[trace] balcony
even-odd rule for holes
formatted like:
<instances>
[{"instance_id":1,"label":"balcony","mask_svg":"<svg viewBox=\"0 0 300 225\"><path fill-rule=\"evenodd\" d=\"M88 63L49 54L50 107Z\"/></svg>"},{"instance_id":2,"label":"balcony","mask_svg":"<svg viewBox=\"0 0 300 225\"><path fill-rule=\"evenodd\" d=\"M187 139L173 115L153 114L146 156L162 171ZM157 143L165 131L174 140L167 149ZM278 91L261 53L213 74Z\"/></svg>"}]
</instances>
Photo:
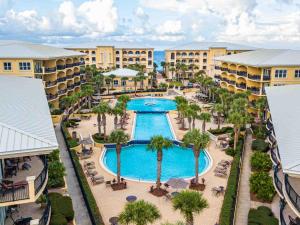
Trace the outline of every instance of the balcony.
<instances>
[{"instance_id":1,"label":"balcony","mask_svg":"<svg viewBox=\"0 0 300 225\"><path fill-rule=\"evenodd\" d=\"M270 153L271 159L274 165L278 165L280 163L279 160L278 147L275 147L271 149Z\"/></svg>"},{"instance_id":2,"label":"balcony","mask_svg":"<svg viewBox=\"0 0 300 225\"><path fill-rule=\"evenodd\" d=\"M66 79L71 79L75 76L73 75L68 75L67 74Z\"/></svg>"},{"instance_id":3,"label":"balcony","mask_svg":"<svg viewBox=\"0 0 300 225\"><path fill-rule=\"evenodd\" d=\"M67 87L68 90L73 90L74 86L75 85L70 85L68 86Z\"/></svg>"},{"instance_id":4,"label":"balcony","mask_svg":"<svg viewBox=\"0 0 300 225\"><path fill-rule=\"evenodd\" d=\"M235 85L236 83L236 81L228 80L227 82L232 85Z\"/></svg>"},{"instance_id":5,"label":"balcony","mask_svg":"<svg viewBox=\"0 0 300 225\"><path fill-rule=\"evenodd\" d=\"M219 66L215 66L215 70L221 70L221 67Z\"/></svg>"},{"instance_id":6,"label":"balcony","mask_svg":"<svg viewBox=\"0 0 300 225\"><path fill-rule=\"evenodd\" d=\"M75 72L74 75L74 77L80 77L80 72Z\"/></svg>"},{"instance_id":7,"label":"balcony","mask_svg":"<svg viewBox=\"0 0 300 225\"><path fill-rule=\"evenodd\" d=\"M228 68L221 67L221 71L227 72L228 70Z\"/></svg>"},{"instance_id":8,"label":"balcony","mask_svg":"<svg viewBox=\"0 0 300 225\"><path fill-rule=\"evenodd\" d=\"M245 91L246 87L246 83L236 83L236 87L240 89L244 89Z\"/></svg>"},{"instance_id":9,"label":"balcony","mask_svg":"<svg viewBox=\"0 0 300 225\"><path fill-rule=\"evenodd\" d=\"M47 94L47 99L48 101L52 101L56 99L57 99L58 95L56 94L52 95L54 94Z\"/></svg>"},{"instance_id":10,"label":"balcony","mask_svg":"<svg viewBox=\"0 0 300 225\"><path fill-rule=\"evenodd\" d=\"M64 65L57 65L56 68L58 70L63 70L67 67Z\"/></svg>"},{"instance_id":11,"label":"balcony","mask_svg":"<svg viewBox=\"0 0 300 225\"><path fill-rule=\"evenodd\" d=\"M300 215L300 197L298 193L300 193L300 179L298 178L292 177L285 174L284 180L285 184L285 192L287 197L286 199L290 204L289 204L293 209L294 207L294 211L296 211L298 216Z\"/></svg>"},{"instance_id":12,"label":"balcony","mask_svg":"<svg viewBox=\"0 0 300 225\"><path fill-rule=\"evenodd\" d=\"M235 70L230 70L229 68L228 72L232 74L237 74L237 71Z\"/></svg>"},{"instance_id":13,"label":"balcony","mask_svg":"<svg viewBox=\"0 0 300 225\"><path fill-rule=\"evenodd\" d=\"M80 66L81 64L81 62L77 62L72 64L74 65L72 66Z\"/></svg>"},{"instance_id":14,"label":"balcony","mask_svg":"<svg viewBox=\"0 0 300 225\"><path fill-rule=\"evenodd\" d=\"M252 80L260 81L261 80L261 76L259 75L254 75L248 74L248 78Z\"/></svg>"},{"instance_id":15,"label":"balcony","mask_svg":"<svg viewBox=\"0 0 300 225\"><path fill-rule=\"evenodd\" d=\"M74 85L76 87L80 86L81 82L75 82Z\"/></svg>"},{"instance_id":16,"label":"balcony","mask_svg":"<svg viewBox=\"0 0 300 225\"><path fill-rule=\"evenodd\" d=\"M34 72L37 73L43 73L43 69L41 68L35 68Z\"/></svg>"},{"instance_id":17,"label":"balcony","mask_svg":"<svg viewBox=\"0 0 300 225\"><path fill-rule=\"evenodd\" d=\"M216 78L214 79L221 79L221 77L222 76L218 75L213 76Z\"/></svg>"},{"instance_id":18,"label":"balcony","mask_svg":"<svg viewBox=\"0 0 300 225\"><path fill-rule=\"evenodd\" d=\"M45 73L51 73L56 72L56 67L45 67L44 69Z\"/></svg>"},{"instance_id":19,"label":"balcony","mask_svg":"<svg viewBox=\"0 0 300 225\"><path fill-rule=\"evenodd\" d=\"M58 83L63 82L65 82L67 78L66 77L62 77L57 79Z\"/></svg>"},{"instance_id":20,"label":"balcony","mask_svg":"<svg viewBox=\"0 0 300 225\"><path fill-rule=\"evenodd\" d=\"M48 88L55 87L57 83L57 80L53 81L46 81L45 83L45 87Z\"/></svg>"},{"instance_id":21,"label":"balcony","mask_svg":"<svg viewBox=\"0 0 300 225\"><path fill-rule=\"evenodd\" d=\"M44 189L46 185L48 178L48 170L47 161L45 156L37 157L39 156L34 156L29 159L28 157L12 159L6 160L5 173L5 180L2 180L2 184L0 189L1 193L0 198L0 207L18 204L33 202L38 198Z\"/></svg>"},{"instance_id":22,"label":"balcony","mask_svg":"<svg viewBox=\"0 0 300 225\"><path fill-rule=\"evenodd\" d=\"M263 81L270 81L271 77L268 75L269 76L264 75L263 77Z\"/></svg>"},{"instance_id":23,"label":"balcony","mask_svg":"<svg viewBox=\"0 0 300 225\"><path fill-rule=\"evenodd\" d=\"M81 80L81 84L82 84L86 83L86 80Z\"/></svg>"},{"instance_id":24,"label":"balcony","mask_svg":"<svg viewBox=\"0 0 300 225\"><path fill-rule=\"evenodd\" d=\"M73 66L72 62L71 64L66 64L66 68L72 68Z\"/></svg>"},{"instance_id":25,"label":"balcony","mask_svg":"<svg viewBox=\"0 0 300 225\"><path fill-rule=\"evenodd\" d=\"M58 91L58 95L62 95L66 93L67 91L67 89L62 89Z\"/></svg>"},{"instance_id":26,"label":"balcony","mask_svg":"<svg viewBox=\"0 0 300 225\"><path fill-rule=\"evenodd\" d=\"M252 93L258 95L260 95L260 88L252 87L248 87L247 90L248 90Z\"/></svg>"},{"instance_id":27,"label":"balcony","mask_svg":"<svg viewBox=\"0 0 300 225\"><path fill-rule=\"evenodd\" d=\"M79 61L79 65L85 65L85 61L81 61L80 63Z\"/></svg>"},{"instance_id":28,"label":"balcony","mask_svg":"<svg viewBox=\"0 0 300 225\"><path fill-rule=\"evenodd\" d=\"M268 119L266 125L267 130L272 130L273 129L273 125L271 121L269 120L271 119Z\"/></svg>"},{"instance_id":29,"label":"balcony","mask_svg":"<svg viewBox=\"0 0 300 225\"><path fill-rule=\"evenodd\" d=\"M283 197L283 183L282 183L284 179L284 177L283 173L281 169L280 170L278 165L277 164L274 168L273 179L274 185L277 192L282 199Z\"/></svg>"},{"instance_id":30,"label":"balcony","mask_svg":"<svg viewBox=\"0 0 300 225\"><path fill-rule=\"evenodd\" d=\"M243 71L237 71L237 75L240 76L247 77L247 72Z\"/></svg>"}]
</instances>

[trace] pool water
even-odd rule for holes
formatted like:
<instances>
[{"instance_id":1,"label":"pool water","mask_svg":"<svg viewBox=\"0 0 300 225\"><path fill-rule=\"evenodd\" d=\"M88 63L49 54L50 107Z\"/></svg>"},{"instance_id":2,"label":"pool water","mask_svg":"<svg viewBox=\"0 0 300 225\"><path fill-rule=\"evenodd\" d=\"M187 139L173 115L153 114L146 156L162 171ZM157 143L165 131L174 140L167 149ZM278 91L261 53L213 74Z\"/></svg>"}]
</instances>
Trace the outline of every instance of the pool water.
<instances>
[{"instance_id":1,"label":"pool water","mask_svg":"<svg viewBox=\"0 0 300 225\"><path fill-rule=\"evenodd\" d=\"M173 100L154 98L140 98L131 100L127 105L127 109L137 111L134 130L132 139L139 141L141 140L148 142L153 135L160 135L173 140L175 139L165 111L176 110L176 104ZM127 178L137 180L154 182L156 179L156 173L157 159L156 152L147 149L147 144L133 144L122 148L121 155L121 176ZM163 149L162 174L162 180L163 182L171 178L189 178L194 176L194 157L192 149L174 145L173 147L167 150ZM116 174L117 167L116 152L115 147L108 147L102 160L107 169ZM205 151L202 151L199 158L199 173L203 172L209 167L210 159Z\"/></svg>"},{"instance_id":2,"label":"pool water","mask_svg":"<svg viewBox=\"0 0 300 225\"><path fill-rule=\"evenodd\" d=\"M167 99L151 98L138 98L136 99L132 99L132 100L128 102L127 107L128 110L130 110L142 112L148 111L153 112L157 112L175 110L176 108L176 103L172 100Z\"/></svg>"},{"instance_id":3,"label":"pool water","mask_svg":"<svg viewBox=\"0 0 300 225\"><path fill-rule=\"evenodd\" d=\"M165 137L165 138L174 139L173 135L171 131L167 117L165 113L137 113L136 118L136 125L135 127L133 139L136 140L150 140L151 137L155 135L161 135Z\"/></svg>"},{"instance_id":4,"label":"pool water","mask_svg":"<svg viewBox=\"0 0 300 225\"><path fill-rule=\"evenodd\" d=\"M121 153L121 171L122 177L126 177L131 179L147 181L156 181L156 152L147 149L146 145L135 144L127 147L123 147ZM170 178L189 178L194 176L194 158L193 153L191 149L185 148L175 145L173 147L167 150L163 150L162 173L162 182L166 181ZM116 166L116 152L114 148L110 148L112 149L107 149L105 156L103 160L105 166L110 169L115 174L117 169ZM199 162L199 169L200 173L208 167L209 163L209 159L204 151L200 153Z\"/></svg>"}]
</instances>

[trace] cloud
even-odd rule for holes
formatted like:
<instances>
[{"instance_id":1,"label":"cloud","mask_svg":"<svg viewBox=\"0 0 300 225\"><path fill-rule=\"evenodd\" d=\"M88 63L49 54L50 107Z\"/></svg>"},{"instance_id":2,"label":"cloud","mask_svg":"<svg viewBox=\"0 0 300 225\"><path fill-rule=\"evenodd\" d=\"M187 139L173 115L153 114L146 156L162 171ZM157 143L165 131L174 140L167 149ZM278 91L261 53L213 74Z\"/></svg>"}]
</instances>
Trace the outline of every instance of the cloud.
<instances>
[{"instance_id":1,"label":"cloud","mask_svg":"<svg viewBox=\"0 0 300 225\"><path fill-rule=\"evenodd\" d=\"M176 34L180 34L182 31L182 22L179 20L166 20L165 22L160 25L156 28L156 32L162 34L170 34L168 35Z\"/></svg>"}]
</instances>

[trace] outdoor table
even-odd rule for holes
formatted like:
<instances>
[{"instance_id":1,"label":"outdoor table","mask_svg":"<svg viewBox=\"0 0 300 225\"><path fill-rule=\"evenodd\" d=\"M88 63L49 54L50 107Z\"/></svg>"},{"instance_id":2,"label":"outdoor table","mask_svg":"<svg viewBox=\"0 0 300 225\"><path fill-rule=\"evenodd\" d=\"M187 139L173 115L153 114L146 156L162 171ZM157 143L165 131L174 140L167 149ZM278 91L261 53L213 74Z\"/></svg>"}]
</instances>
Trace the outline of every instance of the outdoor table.
<instances>
[{"instance_id":1,"label":"outdoor table","mask_svg":"<svg viewBox=\"0 0 300 225\"><path fill-rule=\"evenodd\" d=\"M117 225L118 223L118 219L120 218L116 217L111 217L109 220L109 222L113 225Z\"/></svg>"},{"instance_id":2,"label":"outdoor table","mask_svg":"<svg viewBox=\"0 0 300 225\"><path fill-rule=\"evenodd\" d=\"M128 202L133 202L137 200L137 197L133 195L129 195L131 196L127 196L126 199Z\"/></svg>"}]
</instances>

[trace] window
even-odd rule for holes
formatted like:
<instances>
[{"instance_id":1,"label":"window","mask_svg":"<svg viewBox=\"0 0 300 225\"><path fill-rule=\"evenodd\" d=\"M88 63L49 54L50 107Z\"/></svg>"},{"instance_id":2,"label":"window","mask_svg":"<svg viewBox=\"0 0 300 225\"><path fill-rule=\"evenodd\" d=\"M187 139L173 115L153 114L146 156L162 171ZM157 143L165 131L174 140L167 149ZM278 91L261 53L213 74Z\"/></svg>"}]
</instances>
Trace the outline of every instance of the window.
<instances>
[{"instance_id":1,"label":"window","mask_svg":"<svg viewBox=\"0 0 300 225\"><path fill-rule=\"evenodd\" d=\"M116 57L116 61L119 62L120 60L120 58L118 57Z\"/></svg>"},{"instance_id":2,"label":"window","mask_svg":"<svg viewBox=\"0 0 300 225\"><path fill-rule=\"evenodd\" d=\"M173 53L171 53L171 59L175 59L175 54Z\"/></svg>"},{"instance_id":3,"label":"window","mask_svg":"<svg viewBox=\"0 0 300 225\"><path fill-rule=\"evenodd\" d=\"M286 78L287 74L287 70L276 70L275 73L275 78Z\"/></svg>"},{"instance_id":4,"label":"window","mask_svg":"<svg viewBox=\"0 0 300 225\"><path fill-rule=\"evenodd\" d=\"M95 62L96 61L96 57L92 57L92 62Z\"/></svg>"},{"instance_id":5,"label":"window","mask_svg":"<svg viewBox=\"0 0 300 225\"><path fill-rule=\"evenodd\" d=\"M206 70L207 67L205 66L203 66L203 70Z\"/></svg>"},{"instance_id":6,"label":"window","mask_svg":"<svg viewBox=\"0 0 300 225\"><path fill-rule=\"evenodd\" d=\"M122 82L122 86L126 86L126 81L124 79Z\"/></svg>"},{"instance_id":7,"label":"window","mask_svg":"<svg viewBox=\"0 0 300 225\"><path fill-rule=\"evenodd\" d=\"M4 70L8 71L9 69L9 71L13 69L12 68L11 62L4 62Z\"/></svg>"},{"instance_id":8,"label":"window","mask_svg":"<svg viewBox=\"0 0 300 225\"><path fill-rule=\"evenodd\" d=\"M118 80L114 80L113 82L114 86L118 86Z\"/></svg>"},{"instance_id":9,"label":"window","mask_svg":"<svg viewBox=\"0 0 300 225\"><path fill-rule=\"evenodd\" d=\"M300 78L300 70L295 70L295 78Z\"/></svg>"},{"instance_id":10,"label":"window","mask_svg":"<svg viewBox=\"0 0 300 225\"><path fill-rule=\"evenodd\" d=\"M207 59L203 59L203 63L206 63L207 61Z\"/></svg>"},{"instance_id":11,"label":"window","mask_svg":"<svg viewBox=\"0 0 300 225\"><path fill-rule=\"evenodd\" d=\"M19 65L19 69L22 70L31 70L31 66L30 62L20 62Z\"/></svg>"}]
</instances>

